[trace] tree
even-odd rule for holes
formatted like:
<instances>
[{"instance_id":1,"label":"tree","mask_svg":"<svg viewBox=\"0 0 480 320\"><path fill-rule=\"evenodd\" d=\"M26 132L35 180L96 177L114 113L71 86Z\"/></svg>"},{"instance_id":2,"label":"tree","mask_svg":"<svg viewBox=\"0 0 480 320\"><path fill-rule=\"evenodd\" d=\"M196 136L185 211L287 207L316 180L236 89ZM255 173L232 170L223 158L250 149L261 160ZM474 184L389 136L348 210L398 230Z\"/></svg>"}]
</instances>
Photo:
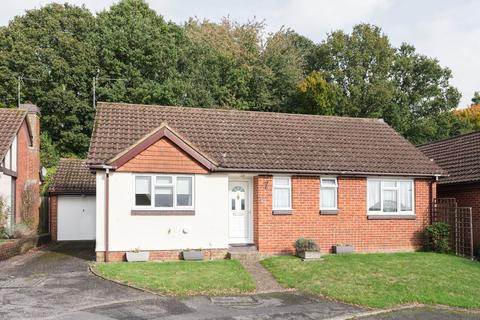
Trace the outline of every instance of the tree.
<instances>
[{"instance_id":1,"label":"tree","mask_svg":"<svg viewBox=\"0 0 480 320\"><path fill-rule=\"evenodd\" d=\"M390 44L387 36L381 33L381 29L375 26L363 24L354 27L351 34L347 34L342 31L336 31L328 35L327 39L318 46L313 58L311 69L322 73L327 81L336 85L340 91L335 114L343 116L366 117L382 117L384 107L391 102L393 94L393 87L389 78L389 72L394 61L395 51Z\"/></svg>"},{"instance_id":2,"label":"tree","mask_svg":"<svg viewBox=\"0 0 480 320\"><path fill-rule=\"evenodd\" d=\"M299 113L325 115L336 115L337 92L338 90L333 84L326 81L320 72L317 71L313 71L298 84L297 89L298 90L295 105Z\"/></svg>"},{"instance_id":3,"label":"tree","mask_svg":"<svg viewBox=\"0 0 480 320\"><path fill-rule=\"evenodd\" d=\"M321 72L325 80L338 88L337 103L335 110L335 115L361 117L375 117L382 118L413 143L422 143L458 132L457 127L463 125L448 113L459 104L460 95L457 89L450 85L451 71L440 66L437 60L416 53L412 45L403 44L398 48L394 48L379 27L366 24L354 26L352 34L346 34L342 31L336 31L330 34L325 41L319 44L312 57L309 68ZM446 133L445 130L454 130Z\"/></svg>"},{"instance_id":4,"label":"tree","mask_svg":"<svg viewBox=\"0 0 480 320\"><path fill-rule=\"evenodd\" d=\"M168 23L142 0L123 0L97 15L97 26L95 37L98 48L99 66L99 74L98 100L130 102L152 104L181 104L179 98L183 93L177 84L180 80L177 70L177 66L179 55L178 48L183 36L182 28L172 23ZM101 78L126 79L123 81L101 81Z\"/></svg>"},{"instance_id":5,"label":"tree","mask_svg":"<svg viewBox=\"0 0 480 320\"><path fill-rule=\"evenodd\" d=\"M97 55L92 38L95 19L87 9L66 4L50 4L40 9L29 10L24 16L16 17L7 26L0 29L0 106L16 106L17 80L21 76L37 80L23 80L21 101L34 101L42 110L41 126L61 152L73 152L83 156L87 152L93 119L93 110L91 102L91 80L97 67Z\"/></svg>"},{"instance_id":6,"label":"tree","mask_svg":"<svg viewBox=\"0 0 480 320\"><path fill-rule=\"evenodd\" d=\"M472 104L472 105L476 105L480 104L480 92L478 91L477 90L474 94L474 95L471 100Z\"/></svg>"},{"instance_id":7,"label":"tree","mask_svg":"<svg viewBox=\"0 0 480 320\"><path fill-rule=\"evenodd\" d=\"M264 22L252 21L242 24L225 18L219 24L208 21L190 20L185 26L188 41L183 48L184 53L181 65L182 78L186 81L188 96L188 104L200 103L201 106L220 106L251 110L274 111L285 110L295 90L296 85L302 78L304 74L304 59L301 48L309 45L307 40L290 30L282 30L266 35Z\"/></svg>"},{"instance_id":8,"label":"tree","mask_svg":"<svg viewBox=\"0 0 480 320\"><path fill-rule=\"evenodd\" d=\"M464 122L468 124L469 125L471 129L476 131L480 130L480 104L476 104L464 109L455 110L453 113L459 120Z\"/></svg>"},{"instance_id":9,"label":"tree","mask_svg":"<svg viewBox=\"0 0 480 320\"><path fill-rule=\"evenodd\" d=\"M391 72L392 81L395 89L390 110L386 110L384 116L387 122L414 143L422 143L450 136L449 132L442 132L447 128L455 128L460 124L454 123L447 125L445 121L456 121L448 113L458 105L461 96L457 89L448 83L452 76L450 69L441 67L438 60L417 53L412 45L402 44L396 51L395 60ZM429 125L433 128L421 128ZM450 134L456 134L455 130ZM433 133L429 136L427 132Z\"/></svg>"}]
</instances>

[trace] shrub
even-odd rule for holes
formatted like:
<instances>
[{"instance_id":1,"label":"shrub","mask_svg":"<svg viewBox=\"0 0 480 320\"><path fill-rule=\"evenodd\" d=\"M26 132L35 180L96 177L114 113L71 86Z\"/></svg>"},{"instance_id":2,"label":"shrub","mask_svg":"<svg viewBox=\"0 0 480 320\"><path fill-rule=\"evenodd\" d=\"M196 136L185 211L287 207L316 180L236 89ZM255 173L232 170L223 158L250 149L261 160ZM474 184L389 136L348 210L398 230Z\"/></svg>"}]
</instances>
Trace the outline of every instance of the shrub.
<instances>
[{"instance_id":1,"label":"shrub","mask_svg":"<svg viewBox=\"0 0 480 320\"><path fill-rule=\"evenodd\" d=\"M11 234L15 239L26 238L30 236L34 235L35 231L28 225L24 223L19 223L15 225L14 225L11 231Z\"/></svg>"},{"instance_id":2,"label":"shrub","mask_svg":"<svg viewBox=\"0 0 480 320\"><path fill-rule=\"evenodd\" d=\"M302 238L298 238L295 243L295 247L297 252L314 251L319 251L318 245L317 244L314 240L310 239Z\"/></svg>"},{"instance_id":3,"label":"shrub","mask_svg":"<svg viewBox=\"0 0 480 320\"><path fill-rule=\"evenodd\" d=\"M426 227L425 230L426 241L425 246L427 250L429 250L441 253L446 253L450 251L449 242L450 231L450 227L448 224L440 222L436 222L431 225Z\"/></svg>"},{"instance_id":4,"label":"shrub","mask_svg":"<svg viewBox=\"0 0 480 320\"><path fill-rule=\"evenodd\" d=\"M6 225L7 223L7 219L9 211L7 204L4 198L0 197L0 239L2 239L9 238Z\"/></svg>"}]
</instances>

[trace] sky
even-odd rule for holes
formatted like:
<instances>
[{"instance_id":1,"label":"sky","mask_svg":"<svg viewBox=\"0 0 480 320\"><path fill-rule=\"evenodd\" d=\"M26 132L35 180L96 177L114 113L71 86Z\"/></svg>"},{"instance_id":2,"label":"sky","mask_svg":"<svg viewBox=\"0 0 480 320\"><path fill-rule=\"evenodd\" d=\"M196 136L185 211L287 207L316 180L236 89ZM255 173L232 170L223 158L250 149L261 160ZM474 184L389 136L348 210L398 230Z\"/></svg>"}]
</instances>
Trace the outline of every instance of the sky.
<instances>
[{"instance_id":1,"label":"sky","mask_svg":"<svg viewBox=\"0 0 480 320\"><path fill-rule=\"evenodd\" d=\"M192 17L214 21L218 21L227 16L239 22L245 22L253 19L264 20L269 31L276 31L283 27L290 28L316 42L324 40L329 32L340 29L349 32L356 23L370 23L380 26L389 37L393 45L397 46L404 42L414 45L418 52L438 59L441 65L452 69L453 75L451 82L462 92L460 107L468 106L475 91L480 91L480 81L477 77L480 73L480 24L477 19L480 8L480 1L476 0L306 0L184 0L147 0L148 4L167 20L181 23ZM17 15L22 15L27 9L38 8L50 2L66 2L79 5L83 4L94 13L106 9L117 1L111 0L67 0L59 1L37 0L3 0L0 6L0 25L7 25L10 20Z\"/></svg>"}]
</instances>

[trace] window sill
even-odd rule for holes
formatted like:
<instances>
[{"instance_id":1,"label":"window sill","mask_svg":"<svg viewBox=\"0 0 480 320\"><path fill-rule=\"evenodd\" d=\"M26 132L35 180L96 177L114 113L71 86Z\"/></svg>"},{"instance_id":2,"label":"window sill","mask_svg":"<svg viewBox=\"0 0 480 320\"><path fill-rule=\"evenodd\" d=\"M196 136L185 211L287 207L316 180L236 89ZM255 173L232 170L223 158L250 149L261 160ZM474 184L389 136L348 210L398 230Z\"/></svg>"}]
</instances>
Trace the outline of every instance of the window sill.
<instances>
[{"instance_id":1,"label":"window sill","mask_svg":"<svg viewBox=\"0 0 480 320\"><path fill-rule=\"evenodd\" d=\"M367 216L368 220L416 220L416 215L414 214L395 214L397 215L390 214L392 215L384 214L370 214L368 215Z\"/></svg>"},{"instance_id":2,"label":"window sill","mask_svg":"<svg viewBox=\"0 0 480 320\"><path fill-rule=\"evenodd\" d=\"M322 209L319 211L320 215L338 215L339 211L338 209Z\"/></svg>"},{"instance_id":3,"label":"window sill","mask_svg":"<svg viewBox=\"0 0 480 320\"><path fill-rule=\"evenodd\" d=\"M131 210L131 215L134 216L194 216L195 214L195 210Z\"/></svg>"},{"instance_id":4,"label":"window sill","mask_svg":"<svg viewBox=\"0 0 480 320\"><path fill-rule=\"evenodd\" d=\"M272 214L275 215L291 215L293 214L293 210L272 210Z\"/></svg>"}]
</instances>

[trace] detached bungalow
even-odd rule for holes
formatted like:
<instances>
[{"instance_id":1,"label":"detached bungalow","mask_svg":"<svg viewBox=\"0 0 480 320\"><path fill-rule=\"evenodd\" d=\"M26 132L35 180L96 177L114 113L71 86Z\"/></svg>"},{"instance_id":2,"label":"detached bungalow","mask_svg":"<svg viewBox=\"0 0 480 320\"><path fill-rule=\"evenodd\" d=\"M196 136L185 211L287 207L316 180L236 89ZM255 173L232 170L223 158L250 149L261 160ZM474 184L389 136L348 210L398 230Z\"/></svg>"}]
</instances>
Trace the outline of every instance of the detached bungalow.
<instances>
[{"instance_id":1,"label":"detached bungalow","mask_svg":"<svg viewBox=\"0 0 480 320\"><path fill-rule=\"evenodd\" d=\"M381 120L354 118L161 106L111 103L99 103L96 115L87 162L90 169L96 171L96 242L97 260L121 261L126 251L138 249L150 251L150 259L177 259L182 249L203 248L209 257L223 257L232 245L255 245L261 254L293 253L294 241L301 236L315 239L323 252L328 252L336 243L348 243L355 246L356 251L402 251L415 250L421 246L423 228L429 223L432 200L435 194L435 179L443 172L438 166Z\"/></svg>"},{"instance_id":2,"label":"detached bungalow","mask_svg":"<svg viewBox=\"0 0 480 320\"><path fill-rule=\"evenodd\" d=\"M7 217L0 217L0 224L3 220L4 224L8 226L12 226L16 223L21 223L23 217L27 217L36 223L39 221L39 211L40 199L39 195L40 175L40 155L39 151L40 145L40 126L39 122L40 110L37 106L30 104L23 104L18 108L0 108L0 197L2 201L7 209Z\"/></svg>"}]
</instances>

